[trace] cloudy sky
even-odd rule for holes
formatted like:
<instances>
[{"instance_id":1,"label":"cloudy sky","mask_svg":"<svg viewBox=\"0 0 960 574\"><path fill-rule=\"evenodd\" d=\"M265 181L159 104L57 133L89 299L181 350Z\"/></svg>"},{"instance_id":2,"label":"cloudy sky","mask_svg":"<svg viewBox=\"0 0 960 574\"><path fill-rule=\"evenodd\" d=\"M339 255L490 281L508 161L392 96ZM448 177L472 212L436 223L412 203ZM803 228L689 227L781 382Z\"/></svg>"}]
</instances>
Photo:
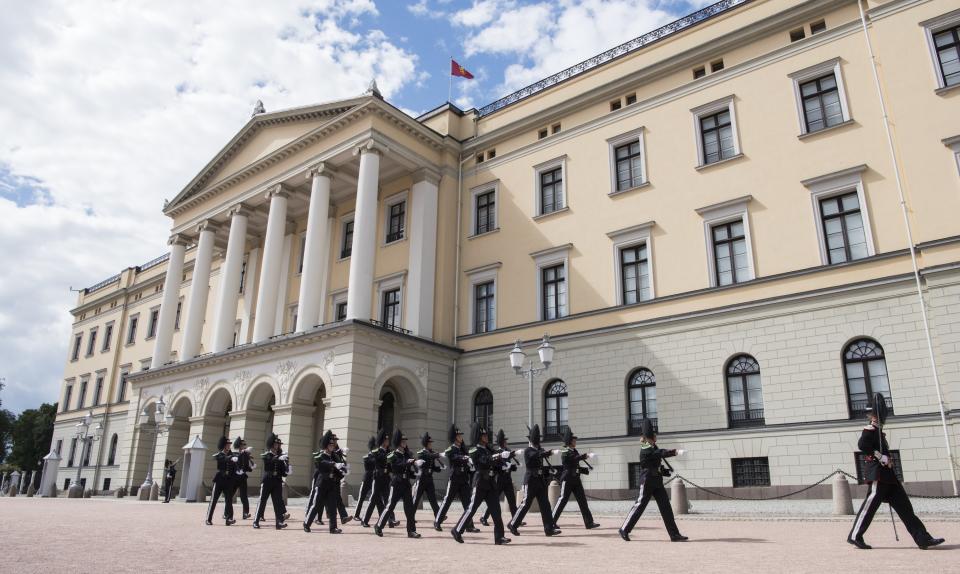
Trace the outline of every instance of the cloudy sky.
<instances>
[{"instance_id":1,"label":"cloudy sky","mask_svg":"<svg viewBox=\"0 0 960 574\"><path fill-rule=\"evenodd\" d=\"M268 111L359 95L374 77L386 99L415 116L447 100L450 56L477 76L473 81L455 80L452 100L462 108L479 106L705 5L712 0L270 0L138 2L119 0L0 0L0 215L0 377L6 380L2 406L17 411L56 400L65 362L76 290L163 253L170 222L160 213L164 198L172 198L247 120L256 100L263 100Z\"/></svg>"}]
</instances>

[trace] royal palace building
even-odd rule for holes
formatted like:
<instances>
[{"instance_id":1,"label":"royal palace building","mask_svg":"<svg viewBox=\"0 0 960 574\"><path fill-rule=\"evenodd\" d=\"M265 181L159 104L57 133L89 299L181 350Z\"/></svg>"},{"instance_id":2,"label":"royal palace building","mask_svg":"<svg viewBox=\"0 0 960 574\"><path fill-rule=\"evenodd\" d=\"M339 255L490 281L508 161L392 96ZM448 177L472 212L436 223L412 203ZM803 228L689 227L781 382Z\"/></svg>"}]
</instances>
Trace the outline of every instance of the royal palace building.
<instances>
[{"instance_id":1,"label":"royal palace building","mask_svg":"<svg viewBox=\"0 0 960 574\"><path fill-rule=\"evenodd\" d=\"M584 485L599 496L625 496L634 483L640 419L656 421L661 443L690 451L674 466L696 484L727 491L748 486L781 493L814 483L838 468L857 474L856 442L871 395L882 393L892 414L886 426L901 474L913 492L951 493L960 441L960 13L955 0L724 0L485 106L465 111L447 103L415 119L385 101L375 87L352 99L264 113L262 107L162 210L172 222L167 254L81 291L76 306L52 449L61 454L59 486L79 475L88 488L107 491L161 479L163 459L181 459L186 443L199 438L211 454L220 435L242 436L258 450L271 430L283 439L295 470L288 483L295 493L306 491L312 471L310 458L324 429L333 429L358 458L376 428L401 428L412 438L427 431L443 443L449 423L484 422L522 444L531 418L555 445L567 425L601 461ZM536 350L545 332L556 351L550 368L521 377L509 365L516 340L534 371L541 369ZM76 439L76 423L90 411L104 434L87 449ZM203 472L208 485L215 469L208 461Z\"/></svg>"}]
</instances>

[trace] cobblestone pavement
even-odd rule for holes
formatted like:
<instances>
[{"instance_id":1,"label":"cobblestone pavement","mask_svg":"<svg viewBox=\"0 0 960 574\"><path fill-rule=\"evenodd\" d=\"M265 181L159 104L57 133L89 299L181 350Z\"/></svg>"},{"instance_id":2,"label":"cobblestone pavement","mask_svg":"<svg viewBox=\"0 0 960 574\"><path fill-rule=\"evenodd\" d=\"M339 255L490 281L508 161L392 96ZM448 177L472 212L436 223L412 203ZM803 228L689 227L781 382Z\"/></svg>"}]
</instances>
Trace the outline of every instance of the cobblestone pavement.
<instances>
[{"instance_id":1,"label":"cobblestone pavement","mask_svg":"<svg viewBox=\"0 0 960 574\"><path fill-rule=\"evenodd\" d=\"M539 531L537 516L530 516L521 536L508 546L498 547L492 544L492 528L482 528L482 534L465 535L466 544L457 545L447 532L434 532L427 519L421 522L422 540L407 540L403 528L388 529L382 539L355 523L346 524L343 535L333 536L317 525L309 535L299 528L303 508L291 500L291 518L288 530L252 529L248 520L226 528L220 519L212 526L203 525L204 504L141 502L130 499L44 499L16 497L0 499L0 543L3 549L0 572L23 573L96 572L210 572L261 571L269 559L270 571L294 573L310 569L325 572L472 572L511 571L536 572L541 569L589 572L636 572L641 562L647 571L748 572L854 572L864 570L869 561L889 571L960 572L960 521L923 515L929 531L948 540L940 547L926 551L917 549L899 524L900 542L895 542L888 518L874 522L866 537L875 550L862 552L844 542L852 520L832 521L804 515L793 520L699 519L692 515L679 517L680 530L692 539L686 543L670 543L656 513L640 520L629 544L618 538L619 517L598 511L601 529L585 531L578 515L565 513L561 520L562 536L548 540Z\"/></svg>"}]
</instances>

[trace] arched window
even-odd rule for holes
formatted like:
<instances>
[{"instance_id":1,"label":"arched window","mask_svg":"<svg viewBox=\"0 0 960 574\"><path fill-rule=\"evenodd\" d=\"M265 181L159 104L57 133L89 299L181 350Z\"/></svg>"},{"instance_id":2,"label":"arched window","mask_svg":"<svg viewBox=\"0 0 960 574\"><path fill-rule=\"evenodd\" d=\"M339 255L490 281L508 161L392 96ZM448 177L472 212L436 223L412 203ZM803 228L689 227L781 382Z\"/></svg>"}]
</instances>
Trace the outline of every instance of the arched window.
<instances>
[{"instance_id":1,"label":"arched window","mask_svg":"<svg viewBox=\"0 0 960 574\"><path fill-rule=\"evenodd\" d=\"M744 354L736 356L727 364L726 377L730 427L755 426L764 424L764 412L759 363L753 357Z\"/></svg>"},{"instance_id":2,"label":"arched window","mask_svg":"<svg viewBox=\"0 0 960 574\"><path fill-rule=\"evenodd\" d=\"M492 428L493 422L492 416L493 414L493 396L491 391L486 388L481 388L477 393L474 399L473 412L473 420L488 429Z\"/></svg>"},{"instance_id":3,"label":"arched window","mask_svg":"<svg viewBox=\"0 0 960 574\"><path fill-rule=\"evenodd\" d=\"M883 394L889 414L893 414L893 406L883 348L877 342L869 339L860 339L853 342L844 350L844 371L847 387L850 414L851 418L864 416L867 408L871 406L872 396L876 393Z\"/></svg>"},{"instance_id":4,"label":"arched window","mask_svg":"<svg viewBox=\"0 0 960 574\"><path fill-rule=\"evenodd\" d=\"M628 431L630 435L641 435L641 423L644 418L649 419L656 430L657 424L656 385L655 376L649 369L639 368L632 373L628 381L628 389L627 389L629 405Z\"/></svg>"},{"instance_id":5,"label":"arched window","mask_svg":"<svg viewBox=\"0 0 960 574\"><path fill-rule=\"evenodd\" d=\"M560 380L555 380L547 385L545 392L545 414L544 437L548 439L557 439L562 436L568 425L568 398L567 387L564 381Z\"/></svg>"},{"instance_id":6,"label":"arched window","mask_svg":"<svg viewBox=\"0 0 960 574\"><path fill-rule=\"evenodd\" d=\"M113 433L110 443L109 453L107 465L111 466L115 464L116 454L118 442L118 435Z\"/></svg>"},{"instance_id":7,"label":"arched window","mask_svg":"<svg viewBox=\"0 0 960 574\"><path fill-rule=\"evenodd\" d=\"M377 428L387 430L388 436L392 435L394 423L395 399L394 394L388 391L382 396L381 403L378 414L378 423Z\"/></svg>"}]
</instances>

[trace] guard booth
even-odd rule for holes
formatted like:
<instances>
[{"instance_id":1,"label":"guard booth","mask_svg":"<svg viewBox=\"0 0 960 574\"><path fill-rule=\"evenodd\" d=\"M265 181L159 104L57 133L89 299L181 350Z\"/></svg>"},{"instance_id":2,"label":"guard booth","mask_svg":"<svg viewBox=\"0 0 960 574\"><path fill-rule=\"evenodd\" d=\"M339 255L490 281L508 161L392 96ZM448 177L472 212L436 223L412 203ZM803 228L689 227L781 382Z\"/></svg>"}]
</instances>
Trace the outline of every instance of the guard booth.
<instances>
[{"instance_id":1,"label":"guard booth","mask_svg":"<svg viewBox=\"0 0 960 574\"><path fill-rule=\"evenodd\" d=\"M198 434L183 447L184 454L182 471L180 480L178 497L186 502L196 502L198 488L202 483L207 449Z\"/></svg>"},{"instance_id":2,"label":"guard booth","mask_svg":"<svg viewBox=\"0 0 960 574\"><path fill-rule=\"evenodd\" d=\"M43 462L43 469L39 492L41 497L45 497L56 496L50 492L56 488L58 474L61 458L59 454L54 450L44 457Z\"/></svg>"}]
</instances>

